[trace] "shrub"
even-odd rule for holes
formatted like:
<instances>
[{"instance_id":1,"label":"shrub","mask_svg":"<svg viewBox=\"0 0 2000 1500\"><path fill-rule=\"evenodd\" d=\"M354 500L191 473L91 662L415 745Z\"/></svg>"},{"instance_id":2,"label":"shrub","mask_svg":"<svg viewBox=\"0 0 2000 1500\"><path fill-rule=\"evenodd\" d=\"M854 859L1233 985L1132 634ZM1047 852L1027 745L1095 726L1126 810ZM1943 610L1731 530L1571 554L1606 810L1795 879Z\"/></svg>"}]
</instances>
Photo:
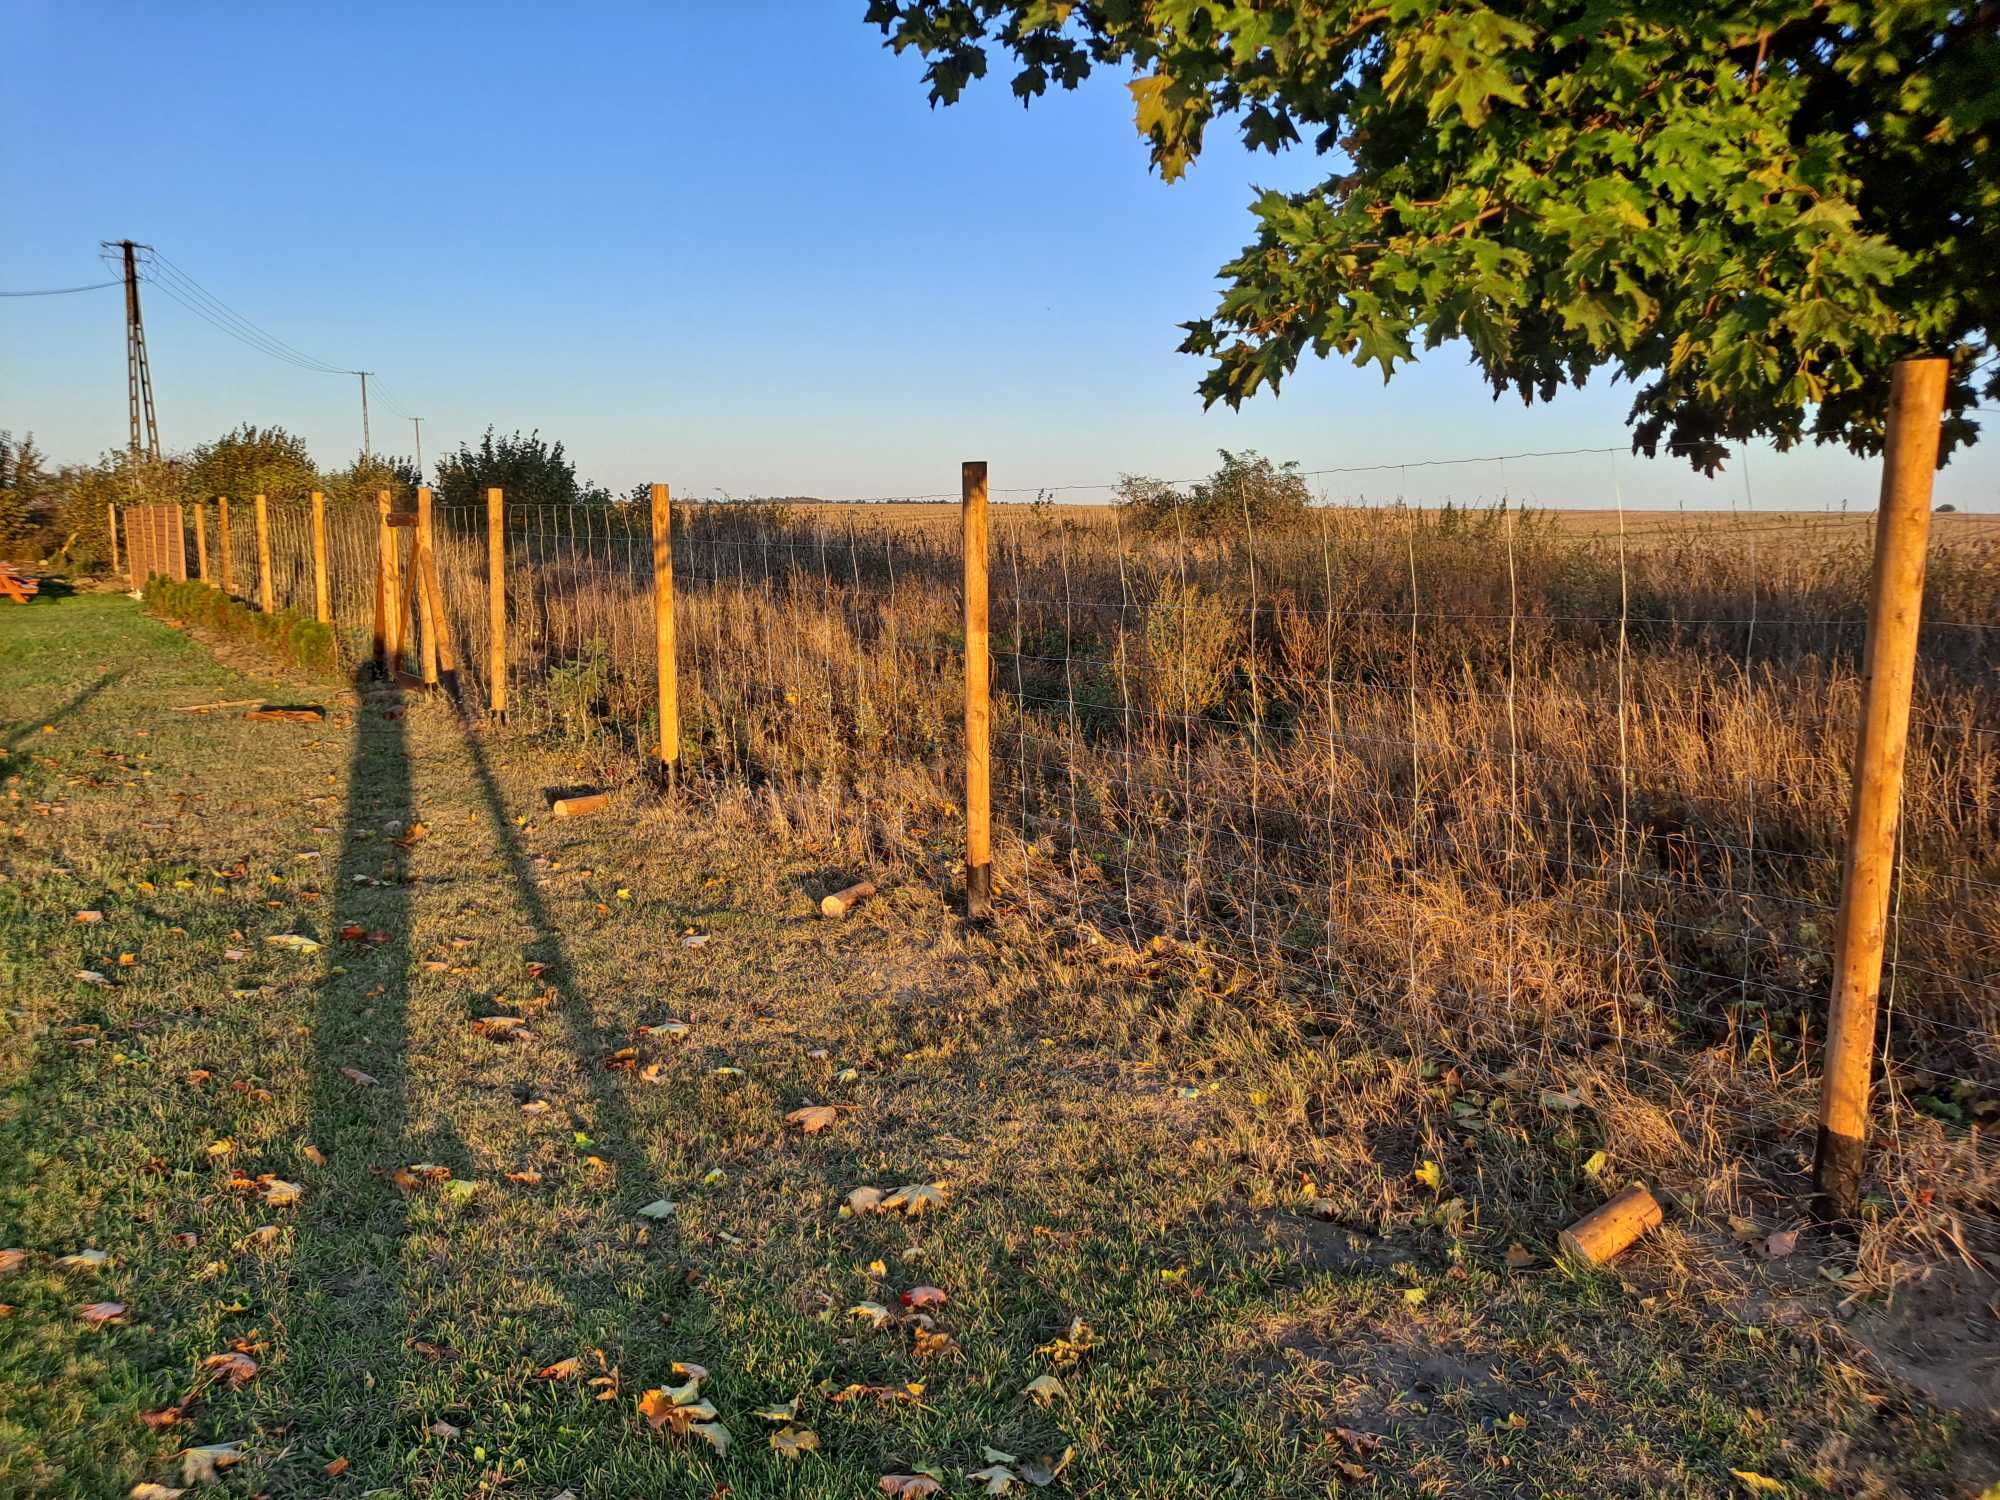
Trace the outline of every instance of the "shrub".
<instances>
[{"instance_id":1,"label":"shrub","mask_svg":"<svg viewBox=\"0 0 2000 1500\"><path fill-rule=\"evenodd\" d=\"M1154 712L1168 718L1198 718L1220 707L1242 657L1240 611L1226 598L1203 591L1199 586L1168 579L1147 607L1144 623L1145 651L1143 679L1147 698Z\"/></svg>"},{"instance_id":2,"label":"shrub","mask_svg":"<svg viewBox=\"0 0 2000 1500\"><path fill-rule=\"evenodd\" d=\"M210 584L196 581L177 582L154 574L141 592L145 606L160 617L201 624L230 638L253 641L291 664L318 671L331 671L337 662L333 628L289 609L266 614L237 601Z\"/></svg>"},{"instance_id":3,"label":"shrub","mask_svg":"<svg viewBox=\"0 0 2000 1500\"><path fill-rule=\"evenodd\" d=\"M1310 519L1311 491L1293 463L1278 464L1254 452L1235 453L1218 449L1223 464L1206 479L1183 491L1167 481L1132 475L1122 476L1116 490L1118 506L1129 523L1142 534L1197 539L1257 537L1284 533L1304 526Z\"/></svg>"}]
</instances>

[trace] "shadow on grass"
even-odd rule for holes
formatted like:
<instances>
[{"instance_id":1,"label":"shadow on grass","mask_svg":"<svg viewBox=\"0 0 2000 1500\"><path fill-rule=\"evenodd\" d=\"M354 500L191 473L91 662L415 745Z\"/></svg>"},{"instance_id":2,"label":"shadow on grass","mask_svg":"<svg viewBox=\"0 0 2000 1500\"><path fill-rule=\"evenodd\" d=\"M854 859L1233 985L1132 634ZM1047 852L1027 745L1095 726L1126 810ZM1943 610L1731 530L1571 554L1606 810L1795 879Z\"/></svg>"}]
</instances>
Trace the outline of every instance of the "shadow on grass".
<instances>
[{"instance_id":1,"label":"shadow on grass","mask_svg":"<svg viewBox=\"0 0 2000 1500\"><path fill-rule=\"evenodd\" d=\"M115 684L124 674L118 671L104 673L75 695L67 704L50 714L29 717L7 731L4 740L0 740L0 750L10 752L44 725L52 726L75 715L92 700Z\"/></svg>"},{"instance_id":2,"label":"shadow on grass","mask_svg":"<svg viewBox=\"0 0 2000 1500\"><path fill-rule=\"evenodd\" d=\"M396 688L356 683L361 690L330 926L325 934L327 967L311 1022L308 1140L328 1158L301 1208L282 1346L287 1349L286 1385L308 1432L338 1448L299 1468L314 1475L337 1451L365 1475L393 1475L411 1435L399 1431L399 1390L409 1354L402 1262L410 1212L404 1194L369 1169L409 1161L408 1002L414 960L409 852L395 843L387 826L412 818L412 784L403 696ZM347 923L384 937L378 942L346 943L335 935ZM379 1081L358 1086L340 1071L357 1067Z\"/></svg>"},{"instance_id":3,"label":"shadow on grass","mask_svg":"<svg viewBox=\"0 0 2000 1500\"><path fill-rule=\"evenodd\" d=\"M591 1136L615 1168L622 1207L629 1213L659 1197L658 1183L645 1161L631 1112L612 1073L603 1066L604 1054L613 1048L598 1036L587 1002L575 987L573 968L554 919L537 885L532 859L523 848L479 736L461 720L465 749L472 768L482 806L489 819L522 911L535 932L531 957L548 966L542 978L556 996L555 1009L565 1029L567 1042L588 1085L592 1105Z\"/></svg>"}]
</instances>

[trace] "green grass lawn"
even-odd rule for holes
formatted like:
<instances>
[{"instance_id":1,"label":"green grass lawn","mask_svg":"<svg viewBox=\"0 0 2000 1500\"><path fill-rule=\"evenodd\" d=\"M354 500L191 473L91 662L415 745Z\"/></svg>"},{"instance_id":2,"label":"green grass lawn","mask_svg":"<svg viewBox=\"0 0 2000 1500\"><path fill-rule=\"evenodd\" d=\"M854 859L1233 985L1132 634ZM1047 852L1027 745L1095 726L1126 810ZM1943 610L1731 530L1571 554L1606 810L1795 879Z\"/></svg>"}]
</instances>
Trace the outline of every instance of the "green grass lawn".
<instances>
[{"instance_id":1,"label":"green grass lawn","mask_svg":"<svg viewBox=\"0 0 2000 1500\"><path fill-rule=\"evenodd\" d=\"M1272 1149L1281 1090L1229 1057L1222 1004L1055 953L1030 933L967 934L932 881L908 879L840 923L816 917L814 899L853 868L834 845L775 828L768 803L744 793L671 801L627 790L597 819L554 822L543 794L577 775L554 750L480 735L446 707L383 688L245 675L120 597L80 596L0 609L0 975L0 1250L19 1249L0 1281L0 1494L95 1497L191 1482L209 1445L234 1444L210 1492L278 1496L879 1496L881 1475L935 1473L946 1492L1136 1496L1737 1494L1759 1473L1797 1494L1963 1493L1987 1477L1964 1428L1867 1373L1821 1334L1837 1291L1768 1292L1741 1263L1719 1276L1670 1230L1605 1276L1506 1266L1506 1240L1442 1211L1388 1222L1364 1194L1308 1186ZM257 696L328 704L325 724L263 723L176 707ZM938 1185L924 1211L843 1212L851 1189ZM641 1414L645 1393L684 1386L692 1363L715 1415ZM840 1110L812 1135L786 1115L814 1103ZM769 1441L788 1426L818 1446L788 1457ZM923 1287L945 1296L918 1316L900 1298ZM1406 1182L1412 1162L1383 1158L1376 1180ZM93 1325L80 1307L122 1303L122 1316Z\"/></svg>"}]
</instances>

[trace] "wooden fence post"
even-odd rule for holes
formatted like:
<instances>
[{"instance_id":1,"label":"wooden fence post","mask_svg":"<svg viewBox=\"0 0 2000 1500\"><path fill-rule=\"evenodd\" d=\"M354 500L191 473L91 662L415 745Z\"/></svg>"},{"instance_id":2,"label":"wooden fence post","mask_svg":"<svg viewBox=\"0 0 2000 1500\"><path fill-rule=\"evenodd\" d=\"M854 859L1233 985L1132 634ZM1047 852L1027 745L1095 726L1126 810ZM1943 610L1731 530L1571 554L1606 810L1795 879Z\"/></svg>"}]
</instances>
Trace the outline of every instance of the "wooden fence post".
<instances>
[{"instance_id":1,"label":"wooden fence post","mask_svg":"<svg viewBox=\"0 0 2000 1500\"><path fill-rule=\"evenodd\" d=\"M225 593L233 595L235 590L231 536L229 502L226 495L218 497L218 543L221 555L220 575L222 588Z\"/></svg>"},{"instance_id":2,"label":"wooden fence post","mask_svg":"<svg viewBox=\"0 0 2000 1500\"><path fill-rule=\"evenodd\" d=\"M655 483L650 487L656 632L660 759L670 783L677 776L680 734L677 697L677 680L671 536L671 507L668 485Z\"/></svg>"},{"instance_id":3,"label":"wooden fence post","mask_svg":"<svg viewBox=\"0 0 2000 1500\"><path fill-rule=\"evenodd\" d=\"M258 493L253 500L259 572L259 595L261 611L268 614L274 612L271 557L270 553L266 496Z\"/></svg>"},{"instance_id":4,"label":"wooden fence post","mask_svg":"<svg viewBox=\"0 0 2000 1500\"><path fill-rule=\"evenodd\" d=\"M429 562L432 551L432 495L429 487L419 486L416 491L417 521L412 560L417 608L421 629L419 648L421 679L426 686L435 686L438 681L438 640L439 622L431 590L427 586L430 574Z\"/></svg>"},{"instance_id":5,"label":"wooden fence post","mask_svg":"<svg viewBox=\"0 0 2000 1500\"><path fill-rule=\"evenodd\" d=\"M988 586L989 545L987 464L981 460L962 464L962 499L965 657L965 699L966 907L968 919L979 921L990 917L992 886L990 805L990 682Z\"/></svg>"},{"instance_id":6,"label":"wooden fence post","mask_svg":"<svg viewBox=\"0 0 2000 1500\"><path fill-rule=\"evenodd\" d=\"M312 543L313 547L316 618L320 623L331 623L330 591L325 522L325 500L323 492L316 490L311 493Z\"/></svg>"},{"instance_id":7,"label":"wooden fence post","mask_svg":"<svg viewBox=\"0 0 2000 1500\"><path fill-rule=\"evenodd\" d=\"M400 667L401 643L396 611L400 595L398 540L390 521L390 493L382 489L377 496L378 522L378 549L375 608L375 651L384 671L392 677Z\"/></svg>"},{"instance_id":8,"label":"wooden fence post","mask_svg":"<svg viewBox=\"0 0 2000 1500\"><path fill-rule=\"evenodd\" d=\"M1932 491L1948 371L1946 358L1900 360L1893 368L1863 669L1862 699L1841 901L1836 922L1833 977L1814 1177L1823 1216L1851 1220L1859 1207L1876 1024L1919 629Z\"/></svg>"},{"instance_id":9,"label":"wooden fence post","mask_svg":"<svg viewBox=\"0 0 2000 1500\"><path fill-rule=\"evenodd\" d=\"M489 706L495 716L505 715L507 706L506 666L507 662L504 513L503 491L497 487L486 491L487 521L489 632Z\"/></svg>"},{"instance_id":10,"label":"wooden fence post","mask_svg":"<svg viewBox=\"0 0 2000 1500\"><path fill-rule=\"evenodd\" d=\"M120 570L120 560L118 534L118 516L116 502L107 502L107 526L109 539L111 572L115 576Z\"/></svg>"},{"instance_id":11,"label":"wooden fence post","mask_svg":"<svg viewBox=\"0 0 2000 1500\"><path fill-rule=\"evenodd\" d=\"M194 507L195 530L198 578L202 583L209 583L210 577L205 519L206 502L197 502Z\"/></svg>"},{"instance_id":12,"label":"wooden fence post","mask_svg":"<svg viewBox=\"0 0 2000 1500\"><path fill-rule=\"evenodd\" d=\"M172 576L176 581L186 581L186 510L183 504L177 502L174 506L175 520L173 545L171 550Z\"/></svg>"}]
</instances>

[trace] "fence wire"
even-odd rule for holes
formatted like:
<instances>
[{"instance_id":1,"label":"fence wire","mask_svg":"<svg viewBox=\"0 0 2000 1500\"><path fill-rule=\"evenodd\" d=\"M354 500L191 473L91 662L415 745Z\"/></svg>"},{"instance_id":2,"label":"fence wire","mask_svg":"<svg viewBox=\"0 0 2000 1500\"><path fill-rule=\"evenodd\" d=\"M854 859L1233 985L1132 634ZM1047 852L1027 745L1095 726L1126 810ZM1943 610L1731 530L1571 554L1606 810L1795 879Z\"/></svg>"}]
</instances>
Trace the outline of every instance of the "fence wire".
<instances>
[{"instance_id":1,"label":"fence wire","mask_svg":"<svg viewBox=\"0 0 2000 1500\"><path fill-rule=\"evenodd\" d=\"M1326 1034L1570 1097L1620 1098L1627 1154L1684 1182L1690 1204L1722 1212L1759 1185L1796 1195L1811 1148L1860 693L1872 540L1869 516L1734 513L1626 512L1613 457L1587 455L1612 503L1587 518L1525 506L1498 459L1472 507L1328 490L1298 515L1190 531L1107 506L995 505L992 531L993 797L1002 901L1030 921L1139 954L1169 951L1249 976ZM962 805L963 571L957 507L698 503L673 508L680 759L690 777L783 791L872 859L948 844ZM1883 1000L1878 1180L1892 1217L2000 1225L2000 1165L1985 1137L2000 1072L2000 530L1980 518L1940 517L1932 537ZM503 505L508 725L637 765L659 738L651 524L643 507L527 504ZM465 703L492 701L487 509L438 504L435 560ZM328 507L333 620L349 660L366 659L374 627L377 520L371 509ZM274 586L280 607L314 609L308 510L271 503ZM231 511L235 590L256 597L255 530L247 504ZM415 532L396 531L406 577Z\"/></svg>"}]
</instances>

